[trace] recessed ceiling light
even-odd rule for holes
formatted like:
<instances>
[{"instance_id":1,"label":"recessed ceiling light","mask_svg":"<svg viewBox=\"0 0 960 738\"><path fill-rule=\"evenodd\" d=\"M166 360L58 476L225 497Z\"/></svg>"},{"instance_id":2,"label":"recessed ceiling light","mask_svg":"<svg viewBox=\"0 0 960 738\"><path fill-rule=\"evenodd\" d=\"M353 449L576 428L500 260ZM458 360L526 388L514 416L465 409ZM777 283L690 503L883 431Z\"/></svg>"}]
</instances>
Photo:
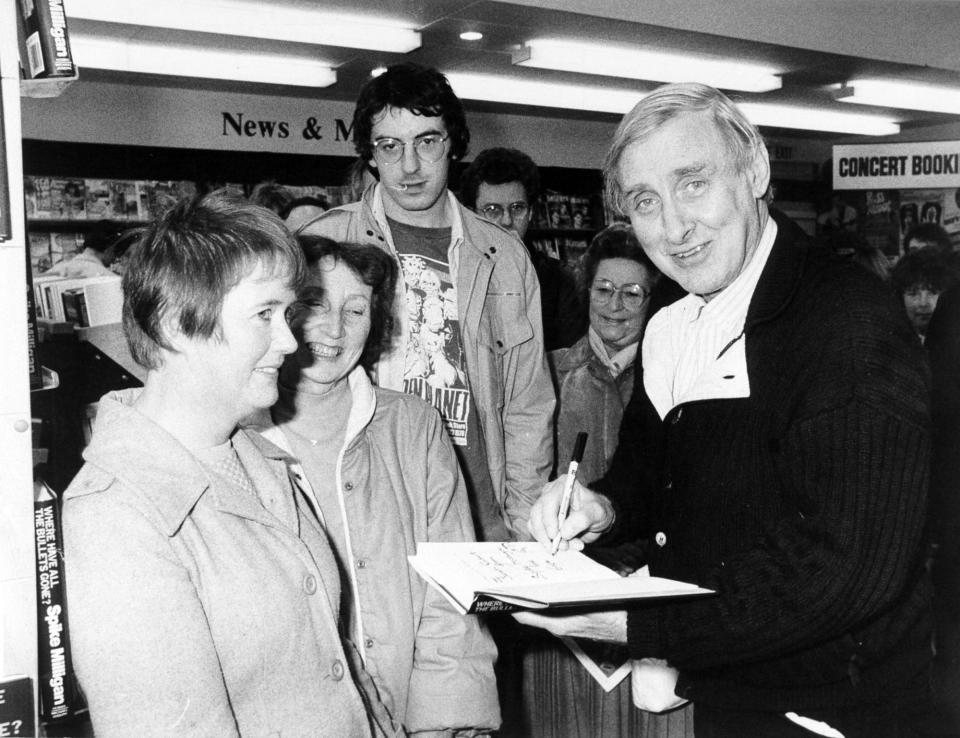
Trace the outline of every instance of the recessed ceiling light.
<instances>
[{"instance_id":1,"label":"recessed ceiling light","mask_svg":"<svg viewBox=\"0 0 960 738\"><path fill-rule=\"evenodd\" d=\"M460 39L467 41L480 41L483 37L483 33L476 31L465 31L459 34Z\"/></svg>"}]
</instances>

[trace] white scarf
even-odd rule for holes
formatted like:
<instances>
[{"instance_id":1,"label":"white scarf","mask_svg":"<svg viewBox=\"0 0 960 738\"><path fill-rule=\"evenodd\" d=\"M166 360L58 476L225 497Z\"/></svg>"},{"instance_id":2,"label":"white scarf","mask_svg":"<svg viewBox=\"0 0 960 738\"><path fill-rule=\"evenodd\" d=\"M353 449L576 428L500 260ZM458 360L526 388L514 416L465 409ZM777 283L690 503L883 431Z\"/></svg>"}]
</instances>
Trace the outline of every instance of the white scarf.
<instances>
[{"instance_id":1,"label":"white scarf","mask_svg":"<svg viewBox=\"0 0 960 738\"><path fill-rule=\"evenodd\" d=\"M602 339L591 325L588 329L588 339L593 352L615 379L635 362L638 349L638 342L634 342L622 349L612 356L609 356L607 349Z\"/></svg>"}]
</instances>

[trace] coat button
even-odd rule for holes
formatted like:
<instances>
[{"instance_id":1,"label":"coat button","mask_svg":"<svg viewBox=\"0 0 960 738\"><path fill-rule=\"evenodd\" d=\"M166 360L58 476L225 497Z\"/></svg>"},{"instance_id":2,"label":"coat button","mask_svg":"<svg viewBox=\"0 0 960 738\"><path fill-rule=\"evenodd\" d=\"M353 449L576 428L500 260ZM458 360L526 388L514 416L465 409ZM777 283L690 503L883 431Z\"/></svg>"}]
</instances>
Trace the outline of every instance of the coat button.
<instances>
[{"instance_id":1,"label":"coat button","mask_svg":"<svg viewBox=\"0 0 960 738\"><path fill-rule=\"evenodd\" d=\"M331 676L335 681L339 681L343 679L345 672L343 664L339 660L335 660L331 667Z\"/></svg>"},{"instance_id":2,"label":"coat button","mask_svg":"<svg viewBox=\"0 0 960 738\"><path fill-rule=\"evenodd\" d=\"M347 492L352 490L354 486L352 482L349 481L344 484L344 488Z\"/></svg>"},{"instance_id":3,"label":"coat button","mask_svg":"<svg viewBox=\"0 0 960 738\"><path fill-rule=\"evenodd\" d=\"M366 648L372 648L374 644L374 643L373 639L369 637L365 639L364 644Z\"/></svg>"},{"instance_id":4,"label":"coat button","mask_svg":"<svg viewBox=\"0 0 960 738\"><path fill-rule=\"evenodd\" d=\"M660 531L655 534L655 541L657 545L661 547L665 546L667 541L667 537L664 532Z\"/></svg>"},{"instance_id":5,"label":"coat button","mask_svg":"<svg viewBox=\"0 0 960 738\"><path fill-rule=\"evenodd\" d=\"M374 234L374 232L373 231L368 229L366 232L366 235L369 236L373 236Z\"/></svg>"},{"instance_id":6,"label":"coat button","mask_svg":"<svg viewBox=\"0 0 960 738\"><path fill-rule=\"evenodd\" d=\"M315 577L311 574L307 574L303 580L303 586L304 590L307 594L312 595L316 592L317 588L317 582Z\"/></svg>"},{"instance_id":7,"label":"coat button","mask_svg":"<svg viewBox=\"0 0 960 738\"><path fill-rule=\"evenodd\" d=\"M357 562L357 568L361 569L365 569L367 565L367 563L365 559L359 559Z\"/></svg>"}]
</instances>

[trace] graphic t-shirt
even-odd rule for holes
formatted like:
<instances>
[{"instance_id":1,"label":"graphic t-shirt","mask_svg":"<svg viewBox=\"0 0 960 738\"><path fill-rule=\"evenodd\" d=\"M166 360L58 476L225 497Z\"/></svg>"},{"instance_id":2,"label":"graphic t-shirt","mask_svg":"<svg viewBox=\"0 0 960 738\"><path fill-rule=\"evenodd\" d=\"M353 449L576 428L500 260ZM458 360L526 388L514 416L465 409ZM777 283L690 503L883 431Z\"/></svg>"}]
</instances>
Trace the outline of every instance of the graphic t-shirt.
<instances>
[{"instance_id":1,"label":"graphic t-shirt","mask_svg":"<svg viewBox=\"0 0 960 738\"><path fill-rule=\"evenodd\" d=\"M451 228L422 228L387 219L400 261L405 288L408 330L403 390L421 398L438 409L452 441L468 486L479 540L505 540L509 537L494 496L486 460L485 446L468 377L457 307L457 292L450 273L448 254L451 236Z\"/></svg>"}]
</instances>

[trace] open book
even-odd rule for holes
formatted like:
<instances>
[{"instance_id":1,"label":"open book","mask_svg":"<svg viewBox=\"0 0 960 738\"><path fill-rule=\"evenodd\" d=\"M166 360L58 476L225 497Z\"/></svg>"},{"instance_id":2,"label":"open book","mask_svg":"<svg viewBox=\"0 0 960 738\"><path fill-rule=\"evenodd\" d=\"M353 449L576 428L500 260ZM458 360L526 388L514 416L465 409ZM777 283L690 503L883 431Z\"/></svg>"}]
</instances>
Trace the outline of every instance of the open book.
<instances>
[{"instance_id":1,"label":"open book","mask_svg":"<svg viewBox=\"0 0 960 738\"><path fill-rule=\"evenodd\" d=\"M654 577L625 577L576 551L561 551L554 555L537 542L466 543L419 543L416 555L408 557L411 564L422 577L441 592L462 613L470 613L580 606L613 605L631 600L708 594L713 591L688 583Z\"/></svg>"}]
</instances>

